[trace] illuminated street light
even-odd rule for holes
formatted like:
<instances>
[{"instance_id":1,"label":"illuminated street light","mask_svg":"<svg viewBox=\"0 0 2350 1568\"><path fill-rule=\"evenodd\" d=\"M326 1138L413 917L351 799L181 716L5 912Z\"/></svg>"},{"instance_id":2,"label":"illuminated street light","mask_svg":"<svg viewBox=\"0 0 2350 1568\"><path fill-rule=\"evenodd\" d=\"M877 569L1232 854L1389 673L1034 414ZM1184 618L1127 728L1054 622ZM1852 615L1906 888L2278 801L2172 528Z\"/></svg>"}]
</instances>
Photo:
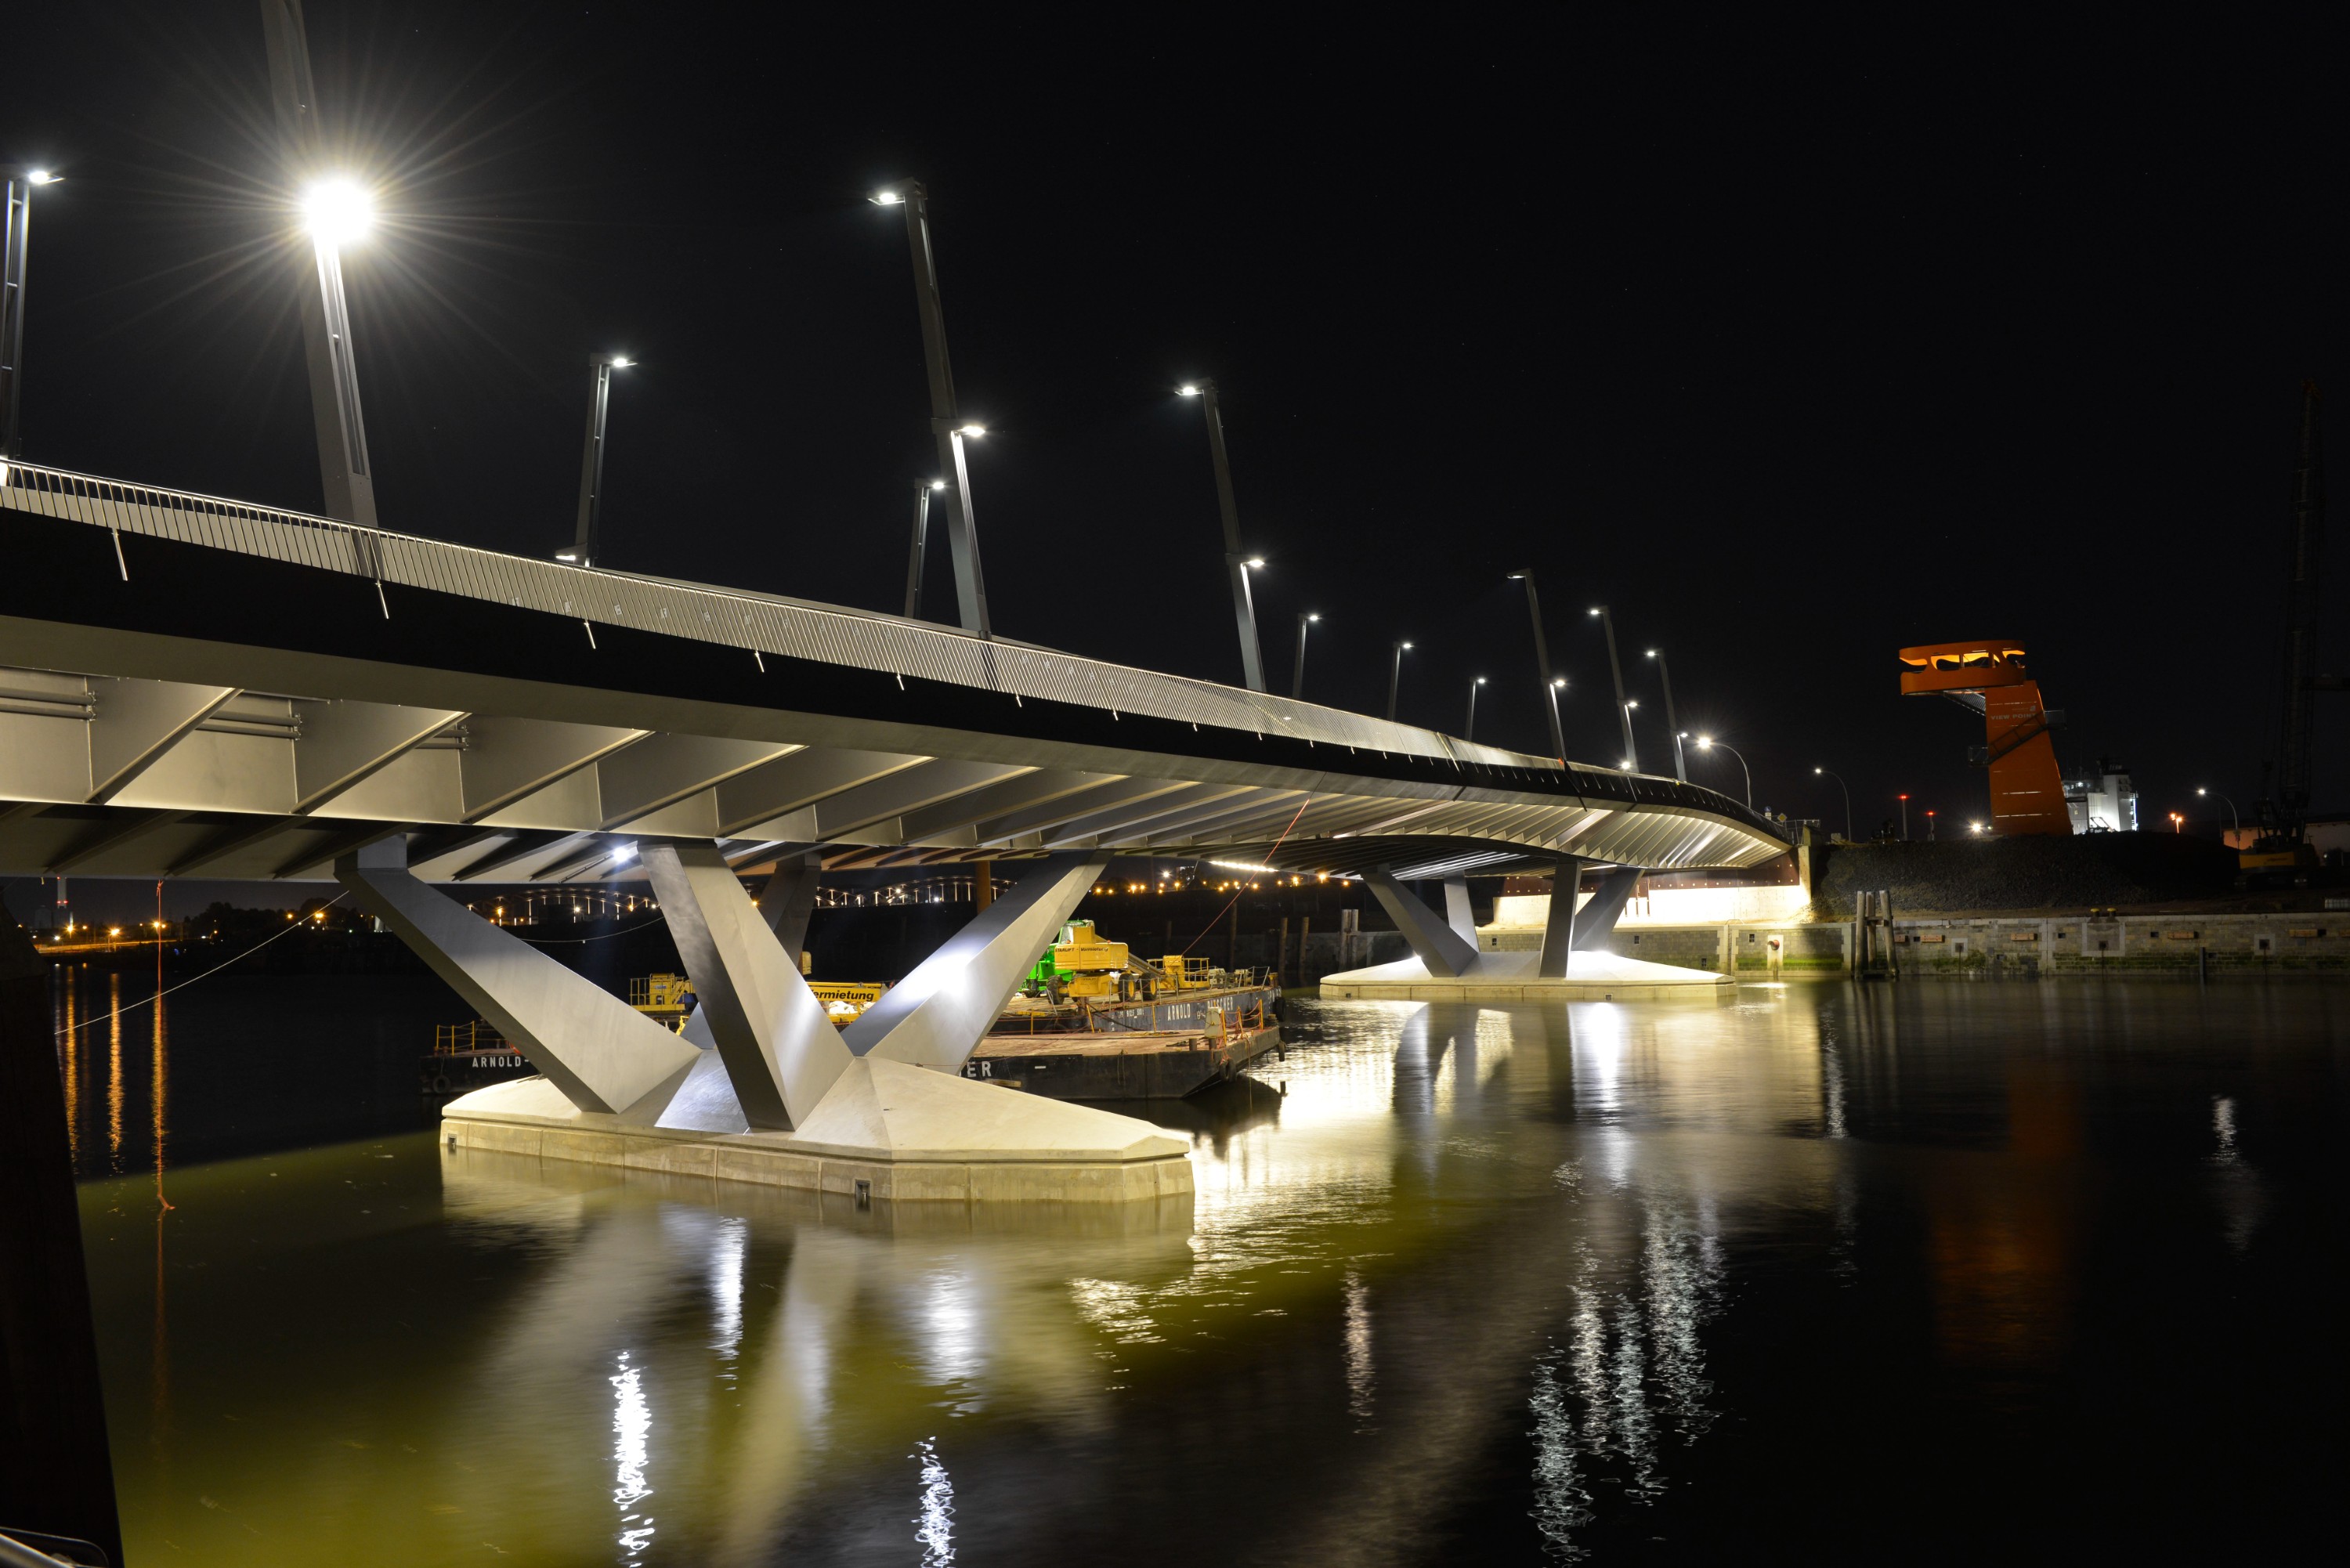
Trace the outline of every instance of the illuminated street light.
<instances>
[{"instance_id":1,"label":"illuminated street light","mask_svg":"<svg viewBox=\"0 0 2350 1568\"><path fill-rule=\"evenodd\" d=\"M1839 774L1815 765L1814 771L1815 775L1830 777L1837 782L1844 797L1847 825L1846 839L1848 843L1854 841L1852 815L1848 788Z\"/></svg>"},{"instance_id":2,"label":"illuminated street light","mask_svg":"<svg viewBox=\"0 0 2350 1568\"><path fill-rule=\"evenodd\" d=\"M1982 835L1986 830L1985 825L1979 821L1970 821L1969 825L1970 832L1976 835Z\"/></svg>"},{"instance_id":3,"label":"illuminated street light","mask_svg":"<svg viewBox=\"0 0 2350 1568\"><path fill-rule=\"evenodd\" d=\"M1253 691L1263 691L1265 688L1249 570L1263 567L1261 557L1243 557L1235 498L1215 382L1204 379L1178 387L1178 395L1201 399L1208 436L1242 657L1244 685Z\"/></svg>"},{"instance_id":4,"label":"illuminated street light","mask_svg":"<svg viewBox=\"0 0 2350 1568\"><path fill-rule=\"evenodd\" d=\"M959 411L944 330L932 239L928 225L926 191L920 182L908 180L876 192L869 200L880 207L903 206L933 414L931 422L942 473L951 497L948 530L962 626L983 638L992 637L963 441L985 434L983 426L964 421Z\"/></svg>"},{"instance_id":5,"label":"illuminated street light","mask_svg":"<svg viewBox=\"0 0 2350 1568\"><path fill-rule=\"evenodd\" d=\"M2241 834L2241 821L2234 804L2230 798L2218 792L2199 787L2196 792L2199 797L2215 795L2229 805L2231 820L2231 830Z\"/></svg>"},{"instance_id":6,"label":"illuminated street light","mask_svg":"<svg viewBox=\"0 0 2350 1568\"><path fill-rule=\"evenodd\" d=\"M335 179L314 185L306 192L302 202L307 230L319 243L339 246L363 238L372 228L374 217L373 201L360 186L348 179Z\"/></svg>"},{"instance_id":7,"label":"illuminated street light","mask_svg":"<svg viewBox=\"0 0 2350 1568\"><path fill-rule=\"evenodd\" d=\"M611 370L634 364L627 356L599 355L591 358L591 394L588 414L574 545L557 554L557 559L585 566L593 565L598 546L601 491Z\"/></svg>"},{"instance_id":8,"label":"illuminated street light","mask_svg":"<svg viewBox=\"0 0 2350 1568\"><path fill-rule=\"evenodd\" d=\"M1752 810L1752 797L1751 771L1742 753L1725 742L1718 742L1710 736L1700 735L1696 742L1700 751L1709 751L1717 747L1729 753L1740 761L1745 782L1746 804L1749 809Z\"/></svg>"},{"instance_id":9,"label":"illuminated street light","mask_svg":"<svg viewBox=\"0 0 2350 1568\"><path fill-rule=\"evenodd\" d=\"M1565 762L1563 732L1558 714L1555 693L1563 682L1554 679L1548 656L1534 575L1531 567L1509 574L1506 580L1523 581L1535 649L1538 677L1546 693L1555 755L1564 767Z\"/></svg>"},{"instance_id":10,"label":"illuminated street light","mask_svg":"<svg viewBox=\"0 0 2350 1568\"><path fill-rule=\"evenodd\" d=\"M1590 615L1601 619L1608 653L1616 699L1623 729L1625 750L1636 767L1638 761L1637 745L1631 726L1609 607L1603 605L1591 608Z\"/></svg>"},{"instance_id":11,"label":"illuminated street light","mask_svg":"<svg viewBox=\"0 0 2350 1568\"><path fill-rule=\"evenodd\" d=\"M928 524L931 497L947 487L943 478L917 482L915 508L910 545L904 614L908 619L920 619L921 592L926 556Z\"/></svg>"},{"instance_id":12,"label":"illuminated street light","mask_svg":"<svg viewBox=\"0 0 2350 1568\"><path fill-rule=\"evenodd\" d=\"M19 421L24 345L23 341L31 189L59 182L59 177L47 171L0 167L0 189L5 189L5 243L0 243L0 461L21 457Z\"/></svg>"},{"instance_id":13,"label":"illuminated street light","mask_svg":"<svg viewBox=\"0 0 2350 1568\"><path fill-rule=\"evenodd\" d=\"M1293 670L1293 700L1302 701L1302 686L1309 625L1319 622L1320 618L1317 613L1300 613L1297 617L1297 633Z\"/></svg>"},{"instance_id":14,"label":"illuminated street light","mask_svg":"<svg viewBox=\"0 0 2350 1568\"><path fill-rule=\"evenodd\" d=\"M1486 681L1486 678L1481 675L1473 678L1468 698L1467 714L1462 732L1463 742L1473 741L1473 728L1478 691Z\"/></svg>"},{"instance_id":15,"label":"illuminated street light","mask_svg":"<svg viewBox=\"0 0 2350 1568\"><path fill-rule=\"evenodd\" d=\"M1682 742L1683 732L1679 730L1668 664L1662 649L1649 649L1645 655L1658 663L1665 703L1669 730L1672 737L1676 776L1680 782L1687 782Z\"/></svg>"},{"instance_id":16,"label":"illuminated street light","mask_svg":"<svg viewBox=\"0 0 2350 1568\"><path fill-rule=\"evenodd\" d=\"M1412 649L1413 644L1407 640L1399 640L1393 646L1394 652L1386 713L1387 720L1393 722L1397 716L1401 657L1403 652Z\"/></svg>"},{"instance_id":17,"label":"illuminated street light","mask_svg":"<svg viewBox=\"0 0 2350 1568\"><path fill-rule=\"evenodd\" d=\"M1908 841L1907 823L1907 803L1910 797L1907 793L1899 794L1901 838L1904 843Z\"/></svg>"}]
</instances>

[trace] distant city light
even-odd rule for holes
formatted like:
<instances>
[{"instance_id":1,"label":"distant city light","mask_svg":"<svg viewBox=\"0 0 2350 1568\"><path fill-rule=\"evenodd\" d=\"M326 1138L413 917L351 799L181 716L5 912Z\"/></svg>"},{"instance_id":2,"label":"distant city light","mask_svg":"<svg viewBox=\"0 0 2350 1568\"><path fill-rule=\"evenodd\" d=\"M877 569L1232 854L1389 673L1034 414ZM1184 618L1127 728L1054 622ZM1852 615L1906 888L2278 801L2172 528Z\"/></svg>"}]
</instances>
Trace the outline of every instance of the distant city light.
<instances>
[{"instance_id":1,"label":"distant city light","mask_svg":"<svg viewBox=\"0 0 2350 1568\"><path fill-rule=\"evenodd\" d=\"M355 182L338 179L312 187L305 196L304 206L307 227L314 237L327 244L340 245L366 235L373 222L372 200Z\"/></svg>"}]
</instances>

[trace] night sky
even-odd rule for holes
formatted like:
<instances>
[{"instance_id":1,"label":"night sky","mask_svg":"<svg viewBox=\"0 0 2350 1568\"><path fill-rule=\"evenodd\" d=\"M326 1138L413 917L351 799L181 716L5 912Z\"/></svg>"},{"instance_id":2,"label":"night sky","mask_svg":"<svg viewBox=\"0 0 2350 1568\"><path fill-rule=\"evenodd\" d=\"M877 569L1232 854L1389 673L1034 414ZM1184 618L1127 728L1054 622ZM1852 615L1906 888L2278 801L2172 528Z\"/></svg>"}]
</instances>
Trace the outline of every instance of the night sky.
<instances>
[{"instance_id":1,"label":"night sky","mask_svg":"<svg viewBox=\"0 0 2350 1568\"><path fill-rule=\"evenodd\" d=\"M1170 389L1196 375L1220 383L1273 686L1287 690L1295 614L1317 610L1306 696L1377 712L1393 639L1409 638L1400 716L1457 732L1471 677L1487 674L1478 738L1546 751L1523 597L1506 570L1537 567L1575 757L1618 756L1594 603L1614 606L1650 772L1671 764L1646 647L1669 650L1684 722L1743 748L1761 806L1844 824L1821 763L1844 773L1865 835L1905 789L1951 824L1984 813L1980 722L1942 701L1898 698L1896 647L1996 633L2032 649L2069 771L2103 753L2134 767L2151 821L2212 784L2251 811L2280 706L2277 625L2302 379L2339 371L2342 125L2320 53L2283 33L2001 32L1952 17L1893 36L1677 12L1638 27L1571 12L1331 12L1292 32L1271 13L962 10L311 4L307 19L323 114L387 215L346 263L384 524L508 551L547 553L569 537L591 351L639 355L614 392L604 526L608 565L877 608L899 607L912 483L935 469L904 230L867 192L909 175L930 185L947 323L963 410L990 427L972 468L993 616L1003 636L1234 682L1238 668L1201 409ZM29 461L310 509L320 505L296 310L307 261L275 149L256 8L178 0L173 5L18 7L0 155L61 170L34 224L24 437ZM2322 698L2317 806L2350 805L2341 698ZM932 550L931 613L952 618L944 548ZM1719 753L1691 777L1739 791Z\"/></svg>"}]
</instances>

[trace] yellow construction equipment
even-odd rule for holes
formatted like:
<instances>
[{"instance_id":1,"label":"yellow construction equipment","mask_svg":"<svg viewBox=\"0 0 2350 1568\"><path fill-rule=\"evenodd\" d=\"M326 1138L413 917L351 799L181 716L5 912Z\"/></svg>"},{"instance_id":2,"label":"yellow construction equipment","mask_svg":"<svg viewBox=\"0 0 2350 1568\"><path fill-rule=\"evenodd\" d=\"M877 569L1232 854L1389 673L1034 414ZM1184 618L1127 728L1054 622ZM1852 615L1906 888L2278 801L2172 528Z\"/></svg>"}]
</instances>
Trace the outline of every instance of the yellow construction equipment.
<instances>
[{"instance_id":1,"label":"yellow construction equipment","mask_svg":"<svg viewBox=\"0 0 2350 1568\"><path fill-rule=\"evenodd\" d=\"M693 994L691 983L686 976L668 973L634 978L629 981L629 1002L631 1007L661 1022L673 1031L681 1030L689 1012L689 1000Z\"/></svg>"},{"instance_id":2,"label":"yellow construction equipment","mask_svg":"<svg viewBox=\"0 0 2350 1568\"><path fill-rule=\"evenodd\" d=\"M1209 961L1204 957L1189 957L1178 954L1166 956L1159 962L1163 989L1173 991L1206 989L1211 983Z\"/></svg>"}]
</instances>

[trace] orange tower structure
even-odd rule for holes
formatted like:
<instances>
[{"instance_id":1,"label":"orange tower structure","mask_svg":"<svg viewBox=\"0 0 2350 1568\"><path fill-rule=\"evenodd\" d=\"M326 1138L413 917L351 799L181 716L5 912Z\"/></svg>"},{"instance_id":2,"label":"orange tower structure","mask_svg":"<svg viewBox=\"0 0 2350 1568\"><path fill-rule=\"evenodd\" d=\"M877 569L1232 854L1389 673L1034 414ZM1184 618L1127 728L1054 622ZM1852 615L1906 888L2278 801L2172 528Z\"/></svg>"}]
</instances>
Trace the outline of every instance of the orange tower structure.
<instances>
[{"instance_id":1,"label":"orange tower structure","mask_svg":"<svg viewBox=\"0 0 2350 1568\"><path fill-rule=\"evenodd\" d=\"M2012 639L1964 641L1903 649L1898 656L1907 668L1900 676L1902 695L1945 694L1985 718L1988 744L1974 751L1972 761L1988 766L1993 830L2003 835L2070 835L2073 827L2049 732L2064 716L2044 707L2038 684L2026 670L2024 647Z\"/></svg>"}]
</instances>

